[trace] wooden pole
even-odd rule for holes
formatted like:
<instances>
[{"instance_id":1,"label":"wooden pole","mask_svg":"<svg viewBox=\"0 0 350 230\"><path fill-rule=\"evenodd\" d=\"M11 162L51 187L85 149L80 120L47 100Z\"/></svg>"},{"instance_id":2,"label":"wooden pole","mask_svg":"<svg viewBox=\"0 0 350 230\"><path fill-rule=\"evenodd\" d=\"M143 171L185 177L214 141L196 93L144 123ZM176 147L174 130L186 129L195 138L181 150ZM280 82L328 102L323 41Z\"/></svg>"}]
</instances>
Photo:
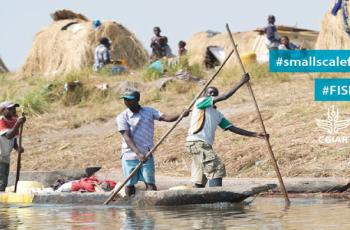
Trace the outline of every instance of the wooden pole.
<instances>
[{"instance_id":1,"label":"wooden pole","mask_svg":"<svg viewBox=\"0 0 350 230\"><path fill-rule=\"evenodd\" d=\"M16 193L17 189L17 185L20 177L21 163L21 153L18 152L17 163L16 173L15 184L14 192ZM22 138L23 128L24 124L21 124L19 133L18 148L21 149L22 147ZM22 111L22 116L24 116L24 114Z\"/></svg>"},{"instance_id":2,"label":"wooden pole","mask_svg":"<svg viewBox=\"0 0 350 230\"><path fill-rule=\"evenodd\" d=\"M275 157L268 137L265 136L265 140L268 150L270 157L272 160L275 171L279 181L280 187L281 190L284 196L286 205L289 205L290 203L286 189L282 178L279 169L277 162ZM250 83L249 80L246 84L249 92L254 103L255 108L259 118L261 128L264 134L266 134L266 131L264 123L255 97ZM245 74L247 74L241 59L239 53L228 24L226 24L226 28L232 43L237 58L242 71Z\"/></svg>"},{"instance_id":3,"label":"wooden pole","mask_svg":"<svg viewBox=\"0 0 350 230\"><path fill-rule=\"evenodd\" d=\"M214 74L207 82L202 88L202 89L196 96L192 101L190 105L186 108L186 110L190 110L195 103L196 101L215 78L232 55L234 51L233 49L226 58L219 68ZM106 201L105 200L104 205L108 205L114 198L117 194L125 185L136 173L140 168L142 164L141 161L130 174L118 188L113 190L113 191ZM174 124L161 138L157 143L146 155L146 160L153 153L164 140L175 128L180 122L183 118L183 114L180 115L180 116Z\"/></svg>"}]
</instances>

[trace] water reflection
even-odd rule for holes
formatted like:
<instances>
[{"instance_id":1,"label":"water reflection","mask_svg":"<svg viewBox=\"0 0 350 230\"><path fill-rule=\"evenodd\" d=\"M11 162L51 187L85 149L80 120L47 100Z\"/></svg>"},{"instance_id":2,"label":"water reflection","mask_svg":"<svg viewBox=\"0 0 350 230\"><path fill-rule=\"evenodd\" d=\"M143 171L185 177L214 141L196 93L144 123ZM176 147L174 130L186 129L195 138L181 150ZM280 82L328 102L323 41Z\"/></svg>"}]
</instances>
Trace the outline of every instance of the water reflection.
<instances>
[{"instance_id":1,"label":"water reflection","mask_svg":"<svg viewBox=\"0 0 350 230\"><path fill-rule=\"evenodd\" d=\"M244 204L238 204L219 203L213 204L191 206L165 207L157 208L157 212L162 213L166 216L162 219L169 219L167 217L172 217L176 222L177 229L185 229L186 227L190 229L216 229L220 230L227 229L227 223L233 218L244 218L246 210ZM182 220L181 222L175 220ZM158 221L157 224L158 227Z\"/></svg>"},{"instance_id":2,"label":"water reflection","mask_svg":"<svg viewBox=\"0 0 350 230\"><path fill-rule=\"evenodd\" d=\"M0 212L0 229L8 229L10 226L10 219L9 208L8 210L7 206L0 206L1 211Z\"/></svg>"},{"instance_id":3,"label":"water reflection","mask_svg":"<svg viewBox=\"0 0 350 230\"><path fill-rule=\"evenodd\" d=\"M57 206L49 205L43 205L21 206L17 205L4 206L0 206L0 229L70 229L74 230L81 229L87 230L98 229L121 229L125 230L134 229L138 230L159 229L209 229L280 230L286 230L333 229L346 230L350 229L350 215L348 203L343 201L339 202L334 200L300 199L293 199L292 204L287 210L282 199L273 199L263 198L255 201L250 205L240 205L220 204L166 207L138 208L127 206L69 206L61 205Z\"/></svg>"},{"instance_id":4,"label":"water reflection","mask_svg":"<svg viewBox=\"0 0 350 230\"><path fill-rule=\"evenodd\" d=\"M120 213L121 218L122 222L121 230L128 230L132 229L139 230L151 230L155 229L155 221L153 217L148 213L143 211L139 212L140 211L137 212L133 209L122 209Z\"/></svg>"}]
</instances>

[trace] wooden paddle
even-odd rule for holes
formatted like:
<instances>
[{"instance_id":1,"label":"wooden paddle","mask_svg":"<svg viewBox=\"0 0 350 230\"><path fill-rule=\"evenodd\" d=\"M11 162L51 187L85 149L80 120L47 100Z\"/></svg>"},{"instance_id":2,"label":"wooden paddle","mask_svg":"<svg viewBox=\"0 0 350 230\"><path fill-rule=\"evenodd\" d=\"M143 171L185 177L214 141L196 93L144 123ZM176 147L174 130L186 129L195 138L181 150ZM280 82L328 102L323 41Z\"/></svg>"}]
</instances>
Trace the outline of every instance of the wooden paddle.
<instances>
[{"instance_id":1,"label":"wooden paddle","mask_svg":"<svg viewBox=\"0 0 350 230\"><path fill-rule=\"evenodd\" d=\"M20 175L21 163L21 154L22 153L18 152L17 163L16 173L15 186L14 190L15 194L17 190L17 186L19 179ZM19 132L18 147L20 150L22 147L22 138L23 128L24 124L21 124ZM23 111L23 108L22 110L22 116L26 116L25 115Z\"/></svg>"}]
</instances>

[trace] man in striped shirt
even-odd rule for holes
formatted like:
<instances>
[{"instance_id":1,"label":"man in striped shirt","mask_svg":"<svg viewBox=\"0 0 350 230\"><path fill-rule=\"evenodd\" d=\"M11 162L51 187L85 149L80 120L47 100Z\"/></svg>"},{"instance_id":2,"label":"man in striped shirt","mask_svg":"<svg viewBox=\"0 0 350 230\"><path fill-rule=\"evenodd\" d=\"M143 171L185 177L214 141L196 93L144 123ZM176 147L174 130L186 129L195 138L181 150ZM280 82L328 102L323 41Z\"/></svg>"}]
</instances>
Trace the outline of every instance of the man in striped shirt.
<instances>
[{"instance_id":1,"label":"man in striped shirt","mask_svg":"<svg viewBox=\"0 0 350 230\"><path fill-rule=\"evenodd\" d=\"M122 146L121 150L122 154L122 162L123 174L126 179L140 162L143 163L140 169L135 176L134 176L126 183L125 192L128 196L135 194L135 184L139 181L144 181L146 185L146 190L157 190L155 183L155 168L153 155L146 160L145 156L154 145L154 120L170 122L176 121L181 114L171 115L167 115L162 113L154 108L141 106L139 103L140 97L140 92L133 90L127 90L122 97L127 108L117 116L116 121L118 129L122 136ZM189 112L184 112L184 116L188 116Z\"/></svg>"}]
</instances>

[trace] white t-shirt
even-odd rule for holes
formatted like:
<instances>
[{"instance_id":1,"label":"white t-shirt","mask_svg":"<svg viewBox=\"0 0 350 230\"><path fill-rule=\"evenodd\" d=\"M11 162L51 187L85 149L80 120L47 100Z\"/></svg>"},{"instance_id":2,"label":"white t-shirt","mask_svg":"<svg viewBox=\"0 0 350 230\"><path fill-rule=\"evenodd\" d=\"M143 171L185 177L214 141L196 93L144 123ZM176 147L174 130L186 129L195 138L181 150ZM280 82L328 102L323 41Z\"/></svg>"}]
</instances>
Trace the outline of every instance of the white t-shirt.
<instances>
[{"instance_id":1,"label":"white t-shirt","mask_svg":"<svg viewBox=\"0 0 350 230\"><path fill-rule=\"evenodd\" d=\"M213 107L213 97L204 97L197 100L195 104L194 108L192 112L190 127L186 141L203 141L210 145L213 145L215 137L215 132L217 127L220 126L223 130L233 125L226 119L225 119L224 115Z\"/></svg>"}]
</instances>

